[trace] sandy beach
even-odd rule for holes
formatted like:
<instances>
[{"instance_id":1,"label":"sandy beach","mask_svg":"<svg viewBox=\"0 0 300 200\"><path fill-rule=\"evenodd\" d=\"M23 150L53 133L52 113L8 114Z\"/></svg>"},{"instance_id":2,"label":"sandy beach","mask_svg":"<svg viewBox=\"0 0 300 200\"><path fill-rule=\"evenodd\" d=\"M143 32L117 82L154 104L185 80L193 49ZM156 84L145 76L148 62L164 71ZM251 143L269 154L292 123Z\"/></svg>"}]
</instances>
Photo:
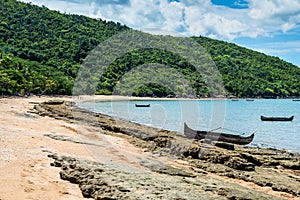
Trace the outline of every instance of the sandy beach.
<instances>
[{"instance_id":1,"label":"sandy beach","mask_svg":"<svg viewBox=\"0 0 300 200\"><path fill-rule=\"evenodd\" d=\"M58 153L62 155L81 157L86 159L95 160L95 153L90 153L91 149L87 149L86 145L71 142L66 145L64 141L55 140L44 136L48 134L55 134L80 140L83 140L85 134L90 133L89 137L84 140L92 139L99 132L93 129L66 122L49 117L42 117L29 112L37 103L57 99L52 97L33 97L25 98L4 98L0 99L0 124L0 147L1 151L0 158L0 199L5 200L28 199L51 199L55 200L60 199L83 199L82 193L77 185L72 184L59 178L59 169L50 166L52 159L47 157L49 152ZM99 146L93 149L96 152L101 152L101 158L102 162L126 166L131 170L148 170L135 163L136 157L144 152L140 149L136 148L125 140L118 137L103 135L102 138L97 137ZM87 97L79 99L82 100L111 100L110 96ZM73 97L60 97L59 100L73 101ZM144 155L152 160L157 159L148 153ZM125 99L121 97L114 97L114 99ZM84 133L80 137L79 133Z\"/></svg>"},{"instance_id":2,"label":"sandy beach","mask_svg":"<svg viewBox=\"0 0 300 200\"><path fill-rule=\"evenodd\" d=\"M61 152L67 154L88 157L90 157L84 146L75 144L63 145L59 142L43 136L48 133L60 133L72 136L74 132L66 128L67 123L47 117L41 117L29 114L28 111L33 108L32 102L40 102L51 99L47 97L37 98L39 97L32 97L30 98L6 98L0 99L0 119L0 146L1 150L0 161L1 183L0 190L0 200L31 199L82 199L82 194L78 187L60 179L58 169L50 167L51 159L47 158L47 151Z\"/></svg>"},{"instance_id":3,"label":"sandy beach","mask_svg":"<svg viewBox=\"0 0 300 200\"><path fill-rule=\"evenodd\" d=\"M199 199L199 194L208 199L223 199L234 198L239 199L243 197L249 199L300 199L299 184L299 155L294 155L287 159L285 153L276 152L272 157L278 162L274 164L272 158L266 158L274 151L269 151L264 154L258 154L258 150L241 149L237 146L234 152L221 148L216 149L217 154L208 154L205 162L199 158L193 159L191 154L185 158L179 156L169 155L165 143L169 143L162 134L154 137L142 138L135 134L137 129L154 134L155 130L112 120L98 115L90 122L80 123L74 123L75 117L70 118L58 111L67 112L68 107L54 108L49 115L39 113L33 108L41 102L58 99L51 97L31 97L27 98L0 98L0 146L1 150L0 161L1 184L0 189L0 200L31 199L84 199L84 196L96 199L106 199L105 192L109 186L110 190L107 194L111 196L115 195L116 199L142 199L143 195L149 199ZM101 176L96 179L97 174L93 174L93 178L87 178L85 182L75 179L69 175L91 169L95 167L99 168ZM101 185L102 193L93 191L90 195L84 189L91 180L100 180L106 183ZM85 97L78 100L111 100L110 96ZM246 159L241 162L253 162L241 169L235 165L238 159ZM59 97L66 102L75 100L71 97ZM176 146L183 141L177 140L171 143ZM124 126L127 132L132 134L122 134ZM86 173L82 179L86 179ZM48 109L47 106L41 109ZM264 159L264 164L260 163ZM91 171L87 172L91 176ZM164 186L156 182L161 182ZM245 155L243 158L239 155Z\"/></svg>"}]
</instances>

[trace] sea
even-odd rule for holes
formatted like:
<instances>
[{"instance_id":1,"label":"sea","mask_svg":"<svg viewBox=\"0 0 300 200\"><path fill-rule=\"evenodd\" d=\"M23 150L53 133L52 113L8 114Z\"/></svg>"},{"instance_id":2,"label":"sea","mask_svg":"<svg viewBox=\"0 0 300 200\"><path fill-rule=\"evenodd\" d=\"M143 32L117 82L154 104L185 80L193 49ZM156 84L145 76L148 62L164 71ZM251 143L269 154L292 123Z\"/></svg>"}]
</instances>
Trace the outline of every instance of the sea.
<instances>
[{"instance_id":1,"label":"sea","mask_svg":"<svg viewBox=\"0 0 300 200\"><path fill-rule=\"evenodd\" d=\"M94 112L105 114L116 118L134 122L162 129L176 131L183 134L184 122L190 127L194 129L228 133L237 135L248 136L255 131L255 137L250 146L255 146L259 147L283 149L296 152L300 152L300 101L292 101L292 99L240 99L236 100L228 99L223 100L215 99L207 99L203 100L139 100L117 101L94 101L77 103L78 106ZM272 117L287 117L294 116L294 120L290 122L280 122L260 121L260 115ZM150 107L136 107L135 104L145 105L150 104Z\"/></svg>"}]
</instances>

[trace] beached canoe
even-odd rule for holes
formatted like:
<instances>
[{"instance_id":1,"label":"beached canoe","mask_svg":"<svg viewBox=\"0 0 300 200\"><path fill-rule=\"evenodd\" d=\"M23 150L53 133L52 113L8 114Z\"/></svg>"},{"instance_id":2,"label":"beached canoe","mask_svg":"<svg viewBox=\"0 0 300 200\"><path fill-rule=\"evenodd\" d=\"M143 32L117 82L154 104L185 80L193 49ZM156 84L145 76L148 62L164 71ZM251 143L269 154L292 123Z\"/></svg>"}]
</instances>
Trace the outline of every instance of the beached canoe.
<instances>
[{"instance_id":1,"label":"beached canoe","mask_svg":"<svg viewBox=\"0 0 300 200\"><path fill-rule=\"evenodd\" d=\"M253 133L249 136L245 137L238 135L223 133L214 132L206 131L194 130L189 127L188 126L185 122L184 124L184 133L187 138L200 140L201 139L206 139L215 141L219 141L236 144L245 145L251 143L254 137L254 133Z\"/></svg>"},{"instance_id":2,"label":"beached canoe","mask_svg":"<svg viewBox=\"0 0 300 200\"><path fill-rule=\"evenodd\" d=\"M150 107L150 104L135 104L135 107Z\"/></svg>"},{"instance_id":3,"label":"beached canoe","mask_svg":"<svg viewBox=\"0 0 300 200\"><path fill-rule=\"evenodd\" d=\"M292 121L294 117L295 116L287 117L269 117L261 116L261 120L264 121Z\"/></svg>"}]
</instances>

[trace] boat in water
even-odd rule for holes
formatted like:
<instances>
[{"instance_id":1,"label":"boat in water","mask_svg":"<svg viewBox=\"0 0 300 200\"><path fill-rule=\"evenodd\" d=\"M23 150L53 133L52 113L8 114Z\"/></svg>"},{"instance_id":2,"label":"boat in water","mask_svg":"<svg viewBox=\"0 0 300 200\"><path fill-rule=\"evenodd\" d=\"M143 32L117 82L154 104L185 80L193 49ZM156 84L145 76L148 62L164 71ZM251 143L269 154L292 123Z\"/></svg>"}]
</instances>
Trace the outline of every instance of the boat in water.
<instances>
[{"instance_id":1,"label":"boat in water","mask_svg":"<svg viewBox=\"0 0 300 200\"><path fill-rule=\"evenodd\" d=\"M216 141L220 141L230 143L242 145L245 145L251 143L254 137L254 132L249 136L245 137L238 135L223 133L207 131L195 130L191 129L185 122L184 124L184 133L187 138L194 139L198 140L205 139Z\"/></svg>"},{"instance_id":2,"label":"boat in water","mask_svg":"<svg viewBox=\"0 0 300 200\"><path fill-rule=\"evenodd\" d=\"M292 121L294 118L294 116L288 117L270 117L262 116L260 117L262 121Z\"/></svg>"},{"instance_id":3,"label":"boat in water","mask_svg":"<svg viewBox=\"0 0 300 200\"><path fill-rule=\"evenodd\" d=\"M135 107L150 107L150 104L135 104Z\"/></svg>"}]
</instances>

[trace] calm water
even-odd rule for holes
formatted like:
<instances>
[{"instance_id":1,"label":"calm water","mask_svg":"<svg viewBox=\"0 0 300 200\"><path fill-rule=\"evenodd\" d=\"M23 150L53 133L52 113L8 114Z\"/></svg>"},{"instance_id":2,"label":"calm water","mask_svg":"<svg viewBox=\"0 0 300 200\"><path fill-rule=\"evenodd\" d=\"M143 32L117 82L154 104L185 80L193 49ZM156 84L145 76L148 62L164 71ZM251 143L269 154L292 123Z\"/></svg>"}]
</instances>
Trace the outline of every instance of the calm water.
<instances>
[{"instance_id":1,"label":"calm water","mask_svg":"<svg viewBox=\"0 0 300 200\"><path fill-rule=\"evenodd\" d=\"M178 131L183 133L183 123L186 122L191 128L205 130L215 130L233 134L241 134L248 135L254 131L256 131L255 137L251 145L258 146L283 148L300 152L300 101L293 101L288 99L282 100L267 100L263 99L251 101L241 100L237 101L227 100L177 100L133 101L105 102L88 102L80 103L79 106L95 112L106 114L115 117L139 123L164 129ZM282 116L287 117L293 115L296 116L292 122L264 122L260 120L260 115L271 116ZM135 107L135 104L151 104L151 107Z\"/></svg>"}]
</instances>

